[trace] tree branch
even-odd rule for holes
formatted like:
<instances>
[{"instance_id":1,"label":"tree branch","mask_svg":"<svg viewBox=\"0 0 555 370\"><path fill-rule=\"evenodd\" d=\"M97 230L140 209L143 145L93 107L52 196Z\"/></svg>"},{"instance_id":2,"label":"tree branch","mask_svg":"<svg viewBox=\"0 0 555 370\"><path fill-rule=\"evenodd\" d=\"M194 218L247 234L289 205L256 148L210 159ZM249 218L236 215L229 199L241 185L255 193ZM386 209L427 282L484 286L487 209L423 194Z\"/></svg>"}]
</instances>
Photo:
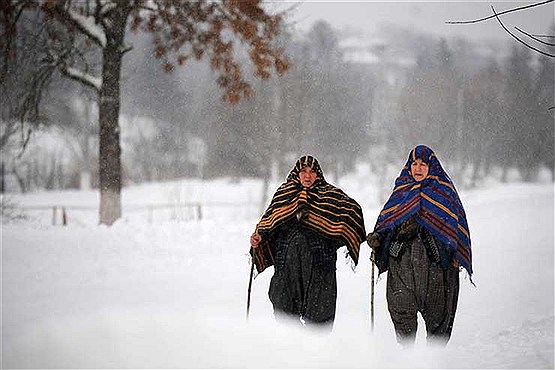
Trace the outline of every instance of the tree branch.
<instances>
[{"instance_id":1,"label":"tree branch","mask_svg":"<svg viewBox=\"0 0 555 370\"><path fill-rule=\"evenodd\" d=\"M121 50L121 54L124 54L132 50L133 50L133 45L127 44L123 44Z\"/></svg>"},{"instance_id":2,"label":"tree branch","mask_svg":"<svg viewBox=\"0 0 555 370\"><path fill-rule=\"evenodd\" d=\"M523 30L518 27L515 27L515 29L523 34L540 43L546 45L551 46L555 46L555 43L552 43L546 42L531 34Z\"/></svg>"},{"instance_id":3,"label":"tree branch","mask_svg":"<svg viewBox=\"0 0 555 370\"><path fill-rule=\"evenodd\" d=\"M509 13L526 9L551 3L555 0L547 0L542 2L520 7L507 10L490 16L479 19L466 21L448 21L445 23L450 24L469 24L481 22L489 19L496 18L498 17L496 16L503 15Z\"/></svg>"},{"instance_id":4,"label":"tree branch","mask_svg":"<svg viewBox=\"0 0 555 370\"><path fill-rule=\"evenodd\" d=\"M102 5L101 6L99 13L99 15L103 18L107 17L111 11L113 11L117 6L118 5L114 2L110 3L105 3Z\"/></svg>"},{"instance_id":5,"label":"tree branch","mask_svg":"<svg viewBox=\"0 0 555 370\"><path fill-rule=\"evenodd\" d=\"M63 75L67 77L82 83L87 86L94 88L97 92L100 91L102 84L102 79L97 77L92 76L72 67L63 66L60 68Z\"/></svg>"},{"instance_id":6,"label":"tree branch","mask_svg":"<svg viewBox=\"0 0 555 370\"><path fill-rule=\"evenodd\" d=\"M19 153L17 154L15 158L17 159L21 159L29 142L31 137L32 131L29 127L26 132L26 134L23 127L24 123L22 121L21 137L22 143L19 149ZM13 170L15 174L15 167Z\"/></svg>"},{"instance_id":7,"label":"tree branch","mask_svg":"<svg viewBox=\"0 0 555 370\"><path fill-rule=\"evenodd\" d=\"M153 8L145 5L141 5L139 8L143 10L154 12L160 11L158 10L160 9Z\"/></svg>"},{"instance_id":8,"label":"tree branch","mask_svg":"<svg viewBox=\"0 0 555 370\"><path fill-rule=\"evenodd\" d=\"M18 124L16 120L14 119L11 119L3 121L2 130L0 133L0 149L2 149L3 150L8 143L10 138L17 132L18 128Z\"/></svg>"},{"instance_id":9,"label":"tree branch","mask_svg":"<svg viewBox=\"0 0 555 370\"><path fill-rule=\"evenodd\" d=\"M12 1L3 2L0 6L0 15L1 29L0 36L3 40L0 43L4 56L2 63L0 74L0 83L3 83L6 77L10 63L14 61L17 52L16 39L16 25L19 19L25 10L31 7L32 3L30 0L23 0L21 1L16 1L12 3Z\"/></svg>"},{"instance_id":10,"label":"tree branch","mask_svg":"<svg viewBox=\"0 0 555 370\"><path fill-rule=\"evenodd\" d=\"M52 8L51 8L53 12L62 22L69 23L90 39L96 44L102 48L106 47L106 36L102 28L95 23L94 17L81 15L71 9L66 10L59 4Z\"/></svg>"},{"instance_id":11,"label":"tree branch","mask_svg":"<svg viewBox=\"0 0 555 370\"><path fill-rule=\"evenodd\" d=\"M555 54L550 54L543 51L534 47L534 46L528 44L509 31L507 28L500 19L493 6L491 6L493 13L497 20L505 31L515 39L527 47L543 55L553 58L555 58Z\"/></svg>"}]
</instances>

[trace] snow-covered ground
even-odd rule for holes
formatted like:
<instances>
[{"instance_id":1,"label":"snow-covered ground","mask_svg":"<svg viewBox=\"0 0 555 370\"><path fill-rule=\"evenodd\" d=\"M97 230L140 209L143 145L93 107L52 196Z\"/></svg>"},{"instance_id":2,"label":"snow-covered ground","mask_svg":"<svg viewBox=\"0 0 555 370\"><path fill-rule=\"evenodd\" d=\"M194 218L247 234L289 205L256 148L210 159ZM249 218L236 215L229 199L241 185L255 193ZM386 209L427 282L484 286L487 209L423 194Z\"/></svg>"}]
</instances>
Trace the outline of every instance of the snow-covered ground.
<instances>
[{"instance_id":1,"label":"snow-covered ground","mask_svg":"<svg viewBox=\"0 0 555 370\"><path fill-rule=\"evenodd\" d=\"M250 320L245 319L246 298L250 265L248 257L248 238L258 220L261 183L254 180L233 182L222 180L209 182L188 181L132 187L123 190L124 218L111 227L96 226L96 213L68 210L69 226L51 226L51 211L38 212L26 221L3 223L2 231L2 368L234 368L286 367L303 368L554 368L554 184L490 186L486 189L463 192L461 197L466 208L472 238L476 288L461 272L461 291L452 339L446 349L427 348L421 321L415 349L403 351L396 343L385 300L386 275L381 276L376 285L376 324L373 334L369 327L369 306L370 268L368 248L364 245L356 272L352 271L341 248L337 264L339 293L335 326L332 334L322 335L276 325L267 293L271 269L258 276L253 283ZM160 218L155 214L152 224L145 215L132 210L134 205L185 201L210 203L199 222L188 217ZM91 192L36 193L9 199L21 206L82 205L97 206L98 194ZM367 228L371 230L379 209L379 202L371 196L372 190L347 183L340 185L363 206Z\"/></svg>"}]
</instances>

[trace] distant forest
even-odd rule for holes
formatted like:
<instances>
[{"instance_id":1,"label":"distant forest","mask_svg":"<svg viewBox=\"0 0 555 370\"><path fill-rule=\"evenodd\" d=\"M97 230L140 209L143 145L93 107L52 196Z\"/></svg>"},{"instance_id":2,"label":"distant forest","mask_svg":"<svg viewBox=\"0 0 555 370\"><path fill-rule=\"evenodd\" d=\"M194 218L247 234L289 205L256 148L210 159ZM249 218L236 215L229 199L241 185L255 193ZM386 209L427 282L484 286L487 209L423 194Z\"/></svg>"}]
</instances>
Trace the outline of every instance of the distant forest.
<instances>
[{"instance_id":1,"label":"distant forest","mask_svg":"<svg viewBox=\"0 0 555 370\"><path fill-rule=\"evenodd\" d=\"M155 58L150 36L141 33L130 38L133 49L125 56L122 71L121 125L123 184L170 180L185 177L213 178L222 176L266 178L285 175L298 155L308 153L315 155L335 178L349 172L357 162L367 162L377 172L386 165L402 163L411 147L421 143L432 147L449 165L453 178L464 186L475 186L490 175L505 181L509 170L516 169L523 181L535 181L541 168L554 169L554 91L554 60L540 55L517 43L479 44L462 39L441 39L389 27L373 38L344 33L323 22L317 22L308 33L300 34L285 28L279 40L290 62L288 73L268 80L251 80L254 96L233 106L222 101L221 92L208 65L192 60L186 68L164 71L161 60ZM2 120L2 151L3 187L8 191L89 187L98 187L98 111L93 92L55 72L48 82L29 136ZM12 78L4 81L3 89L25 89L25 73L31 73L34 58L43 58L38 50L27 57L27 64L20 64ZM30 31L20 33L16 42L22 49L34 50ZM24 24L32 31L34 19L29 17ZM240 57L246 60L247 50L239 49ZM353 45L349 40L358 40L360 45ZM371 60L356 56L373 56ZM20 149L28 138L25 150Z\"/></svg>"}]
</instances>

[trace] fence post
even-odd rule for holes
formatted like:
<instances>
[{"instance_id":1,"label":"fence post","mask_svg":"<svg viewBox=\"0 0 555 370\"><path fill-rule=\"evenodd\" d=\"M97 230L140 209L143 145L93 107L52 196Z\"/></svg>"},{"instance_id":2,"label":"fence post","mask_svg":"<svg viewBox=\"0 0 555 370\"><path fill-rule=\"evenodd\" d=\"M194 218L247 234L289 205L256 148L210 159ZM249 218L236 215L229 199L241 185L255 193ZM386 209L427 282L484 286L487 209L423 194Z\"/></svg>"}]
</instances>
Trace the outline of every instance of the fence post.
<instances>
[{"instance_id":1,"label":"fence post","mask_svg":"<svg viewBox=\"0 0 555 370\"><path fill-rule=\"evenodd\" d=\"M67 224L67 216L66 212L65 207L62 207L62 222L63 226L66 226Z\"/></svg>"},{"instance_id":2,"label":"fence post","mask_svg":"<svg viewBox=\"0 0 555 370\"><path fill-rule=\"evenodd\" d=\"M199 202L197 205L197 219L198 221L202 220L202 210L201 205Z\"/></svg>"},{"instance_id":3,"label":"fence post","mask_svg":"<svg viewBox=\"0 0 555 370\"><path fill-rule=\"evenodd\" d=\"M52 220L52 224L53 226L56 225L56 219L57 207L55 206L53 206Z\"/></svg>"}]
</instances>

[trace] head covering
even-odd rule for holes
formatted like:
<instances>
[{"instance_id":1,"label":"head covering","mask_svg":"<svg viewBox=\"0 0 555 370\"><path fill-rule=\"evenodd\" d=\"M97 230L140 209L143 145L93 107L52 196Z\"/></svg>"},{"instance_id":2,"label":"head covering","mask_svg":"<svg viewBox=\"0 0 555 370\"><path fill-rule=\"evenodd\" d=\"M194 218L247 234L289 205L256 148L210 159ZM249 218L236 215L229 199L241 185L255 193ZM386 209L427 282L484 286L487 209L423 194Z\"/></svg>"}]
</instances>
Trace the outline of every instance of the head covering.
<instances>
[{"instance_id":1,"label":"head covering","mask_svg":"<svg viewBox=\"0 0 555 370\"><path fill-rule=\"evenodd\" d=\"M394 189L389 199L384 206L378 218L374 231L381 232L394 229L412 216L436 238L454 250L456 260L472 275L471 245L469 230L464 209L453 183L442 167L435 153L428 147L424 145L419 145L410 152L409 157L399 176L396 180ZM410 173L411 165L418 157L429 165L428 177L418 183Z\"/></svg>"},{"instance_id":2,"label":"head covering","mask_svg":"<svg viewBox=\"0 0 555 370\"><path fill-rule=\"evenodd\" d=\"M302 219L303 225L323 234L327 237L340 240L347 248L349 254L356 266L358 260L360 245L365 239L366 234L364 224L362 210L358 203L338 188L326 182L322 171L316 158L306 155L297 160L286 181L278 188L271 202L257 226L258 233L263 237L263 241L259 247L250 249L259 273L274 263L274 247L270 242L272 233L281 225L292 217L300 210L306 211L306 217ZM310 188L304 188L300 181L299 174L305 166L312 168L317 174L316 180Z\"/></svg>"},{"instance_id":3,"label":"head covering","mask_svg":"<svg viewBox=\"0 0 555 370\"><path fill-rule=\"evenodd\" d=\"M313 186L320 186L326 183L322 170L317 159L309 155L305 155L297 160L293 168L290 172L287 178L287 182L292 181L290 182L296 183L302 186L300 180L300 173L305 167L309 167L315 172L317 176Z\"/></svg>"}]
</instances>

